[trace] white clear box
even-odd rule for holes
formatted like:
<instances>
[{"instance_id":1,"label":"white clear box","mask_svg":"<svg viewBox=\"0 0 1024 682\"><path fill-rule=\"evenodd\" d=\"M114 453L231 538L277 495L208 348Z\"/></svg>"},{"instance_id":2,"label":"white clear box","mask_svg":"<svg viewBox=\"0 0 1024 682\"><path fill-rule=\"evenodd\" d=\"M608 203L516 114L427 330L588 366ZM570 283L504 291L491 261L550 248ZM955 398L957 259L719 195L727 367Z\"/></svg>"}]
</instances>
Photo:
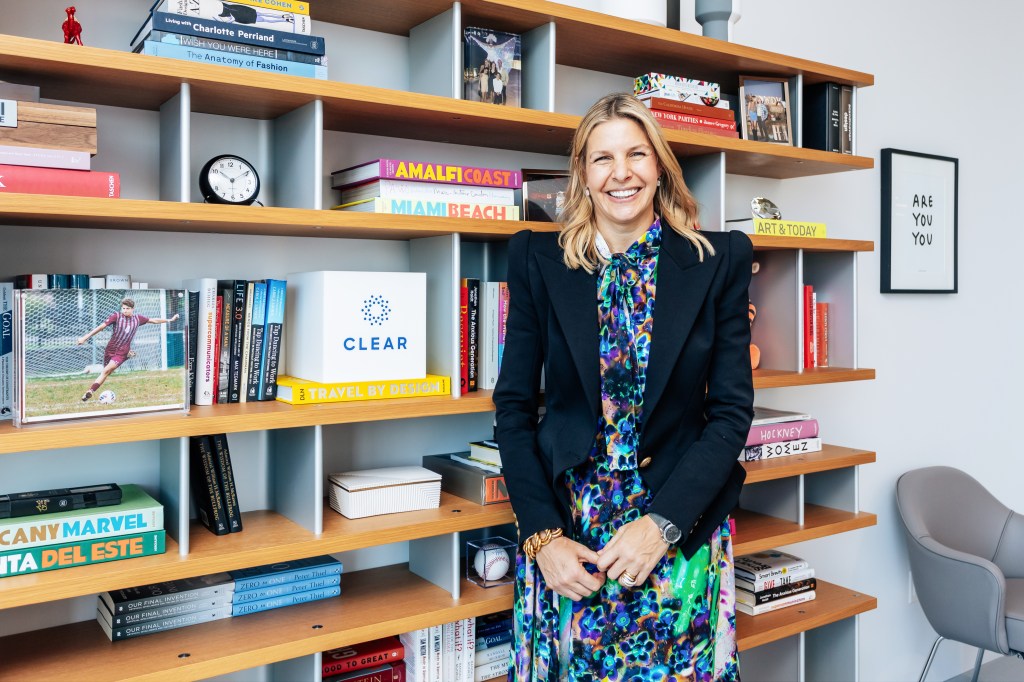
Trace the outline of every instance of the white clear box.
<instances>
[{"instance_id":1,"label":"white clear box","mask_svg":"<svg viewBox=\"0 0 1024 682\"><path fill-rule=\"evenodd\" d=\"M329 500L331 508L348 518L356 518L424 509L438 508L440 500L441 475L419 466L405 466L372 469L331 474L329 478L330 486Z\"/></svg>"},{"instance_id":2,"label":"white clear box","mask_svg":"<svg viewBox=\"0 0 1024 682\"><path fill-rule=\"evenodd\" d=\"M494 536L475 540L467 541L465 561L467 579L477 585L487 588L508 584L513 582L515 574L515 564L517 549L517 544L501 536Z\"/></svg>"}]
</instances>

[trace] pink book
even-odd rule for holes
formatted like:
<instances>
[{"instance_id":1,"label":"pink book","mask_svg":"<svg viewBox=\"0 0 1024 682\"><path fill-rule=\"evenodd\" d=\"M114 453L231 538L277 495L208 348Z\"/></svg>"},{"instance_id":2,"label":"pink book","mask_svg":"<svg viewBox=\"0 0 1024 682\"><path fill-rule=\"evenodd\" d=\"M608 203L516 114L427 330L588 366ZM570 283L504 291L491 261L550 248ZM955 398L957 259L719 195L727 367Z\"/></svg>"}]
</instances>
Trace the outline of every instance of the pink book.
<instances>
[{"instance_id":1,"label":"pink book","mask_svg":"<svg viewBox=\"0 0 1024 682\"><path fill-rule=\"evenodd\" d=\"M819 422L815 419L802 420L758 425L752 426L748 434L746 446L787 441L793 440L819 437Z\"/></svg>"},{"instance_id":2,"label":"pink book","mask_svg":"<svg viewBox=\"0 0 1024 682\"><path fill-rule=\"evenodd\" d=\"M507 321L509 310L509 292L507 282L499 282L499 309L498 332L498 366L500 370L506 338L507 325Z\"/></svg>"},{"instance_id":3,"label":"pink book","mask_svg":"<svg viewBox=\"0 0 1024 682\"><path fill-rule=\"evenodd\" d=\"M467 166L392 159L378 159L363 164L332 172L332 188L338 190L380 179L393 179L413 181L494 187L516 189L522 186L521 170L482 168Z\"/></svg>"},{"instance_id":4,"label":"pink book","mask_svg":"<svg viewBox=\"0 0 1024 682\"><path fill-rule=\"evenodd\" d=\"M120 197L120 181L119 174L115 172L108 172L7 165L0 164L0 192L115 198Z\"/></svg>"}]
</instances>

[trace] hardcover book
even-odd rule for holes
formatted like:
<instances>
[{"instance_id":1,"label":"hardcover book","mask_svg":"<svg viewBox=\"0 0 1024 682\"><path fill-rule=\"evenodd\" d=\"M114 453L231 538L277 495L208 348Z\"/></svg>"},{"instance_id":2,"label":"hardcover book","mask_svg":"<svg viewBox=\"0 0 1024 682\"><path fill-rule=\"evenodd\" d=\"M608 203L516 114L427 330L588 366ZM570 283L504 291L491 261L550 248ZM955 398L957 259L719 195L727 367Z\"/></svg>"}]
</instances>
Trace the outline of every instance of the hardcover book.
<instances>
[{"instance_id":1,"label":"hardcover book","mask_svg":"<svg viewBox=\"0 0 1024 682\"><path fill-rule=\"evenodd\" d=\"M340 586L335 585L301 592L288 593L262 600L239 602L233 603L231 607L231 616L236 617L313 601L336 597L341 594Z\"/></svg>"},{"instance_id":2,"label":"hardcover book","mask_svg":"<svg viewBox=\"0 0 1024 682\"><path fill-rule=\"evenodd\" d=\"M736 576L753 581L779 576L783 576L794 571L808 568L809 563L805 560L794 555L778 550L770 550L736 557L734 564Z\"/></svg>"},{"instance_id":3,"label":"hardcover book","mask_svg":"<svg viewBox=\"0 0 1024 682\"><path fill-rule=\"evenodd\" d=\"M156 530L107 538L86 540L54 545L45 545L0 552L0 577L6 577L92 564L165 553L165 530Z\"/></svg>"},{"instance_id":4,"label":"hardcover book","mask_svg":"<svg viewBox=\"0 0 1024 682\"><path fill-rule=\"evenodd\" d=\"M449 201L435 201L399 198L378 198L365 199L332 207L337 210L437 217L464 218L492 220L518 220L520 215L518 206L495 204L483 204Z\"/></svg>"},{"instance_id":5,"label":"hardcover book","mask_svg":"<svg viewBox=\"0 0 1024 682\"><path fill-rule=\"evenodd\" d=\"M330 505L334 510L348 518L356 518L423 509L438 508L440 500L441 475L420 466L398 466L330 474Z\"/></svg>"},{"instance_id":6,"label":"hardcover book","mask_svg":"<svg viewBox=\"0 0 1024 682\"><path fill-rule=\"evenodd\" d=\"M160 31L152 31L142 38L146 41L159 42L235 54L247 57L286 61L305 64L317 65L326 67L328 63L327 57L323 55L317 55L289 50L285 50L218 39Z\"/></svg>"},{"instance_id":7,"label":"hardcover book","mask_svg":"<svg viewBox=\"0 0 1024 682\"><path fill-rule=\"evenodd\" d=\"M230 532L241 532L243 528L240 506L238 500L228 442L226 434L215 434L211 436L213 447L215 468L223 498L227 524Z\"/></svg>"},{"instance_id":8,"label":"hardcover book","mask_svg":"<svg viewBox=\"0 0 1024 682\"><path fill-rule=\"evenodd\" d=\"M300 76L324 80L328 77L326 66L284 60L250 56L245 54L195 47L188 45L147 40L136 45L136 52L146 55L178 59L192 62L228 66L275 74Z\"/></svg>"},{"instance_id":9,"label":"hardcover book","mask_svg":"<svg viewBox=\"0 0 1024 682\"><path fill-rule=\"evenodd\" d=\"M192 495L197 511L198 518L202 525L216 535L223 535L231 532L228 523L220 477L217 470L216 458L211 436L192 436L190 440L190 464L189 468Z\"/></svg>"},{"instance_id":10,"label":"hardcover book","mask_svg":"<svg viewBox=\"0 0 1024 682\"><path fill-rule=\"evenodd\" d=\"M258 400L274 400L276 396L282 337L284 330L286 310L287 281L278 279L267 279L263 281L267 288L263 338L258 392L257 396Z\"/></svg>"},{"instance_id":11,"label":"hardcover book","mask_svg":"<svg viewBox=\"0 0 1024 682\"><path fill-rule=\"evenodd\" d=\"M449 184L500 187L515 189L521 186L522 176L520 170L487 168L386 158L382 158L361 164L332 172L332 189L343 190L372 181L380 179L388 179Z\"/></svg>"},{"instance_id":12,"label":"hardcover book","mask_svg":"<svg viewBox=\"0 0 1024 682\"><path fill-rule=\"evenodd\" d=\"M113 615L140 612L180 603L207 599L212 600L216 599L230 601L235 585L230 574L223 572L150 584L100 593L99 598L107 610Z\"/></svg>"},{"instance_id":13,"label":"hardcover book","mask_svg":"<svg viewBox=\"0 0 1024 682\"><path fill-rule=\"evenodd\" d=\"M153 620L114 629L103 617L103 608L97 608L97 620L105 633L111 641L118 641L155 633L227 618L232 615L230 606L225 604L213 609L186 613L158 620Z\"/></svg>"},{"instance_id":14,"label":"hardcover book","mask_svg":"<svg viewBox=\"0 0 1024 682\"><path fill-rule=\"evenodd\" d=\"M320 383L283 375L278 376L278 385L277 400L291 404L315 404L384 399L451 395L451 383L448 377L427 374L423 379L414 379L336 383Z\"/></svg>"},{"instance_id":15,"label":"hardcover book","mask_svg":"<svg viewBox=\"0 0 1024 682\"><path fill-rule=\"evenodd\" d=\"M675 112L707 118L713 118L731 122L735 125L735 113L723 99L716 106L709 106L702 103L694 103L650 95L642 95L640 98L644 105L651 109Z\"/></svg>"},{"instance_id":16,"label":"hardcover book","mask_svg":"<svg viewBox=\"0 0 1024 682\"><path fill-rule=\"evenodd\" d=\"M0 421L13 418L14 400L14 382L15 378L14 365L13 342L14 288L11 283L0 283Z\"/></svg>"},{"instance_id":17,"label":"hardcover book","mask_svg":"<svg viewBox=\"0 0 1024 682\"><path fill-rule=\"evenodd\" d=\"M736 601L752 606L767 603L816 589L816 579L812 577L782 585L769 589L753 592L746 589L736 588Z\"/></svg>"},{"instance_id":18,"label":"hardcover book","mask_svg":"<svg viewBox=\"0 0 1024 682\"><path fill-rule=\"evenodd\" d=\"M815 574L814 569L810 568L806 568L787 572L786 574L773 577L760 579L756 581L748 580L738 576L736 578L736 586L751 592L758 592L773 589L777 587L790 584L799 581L814 578Z\"/></svg>"},{"instance_id":19,"label":"hardcover book","mask_svg":"<svg viewBox=\"0 0 1024 682\"><path fill-rule=\"evenodd\" d=\"M325 43L322 37L297 33L289 33L218 21L186 16L168 12L153 11L131 41L132 47L136 46L142 37L153 31L163 31L180 34L211 38L273 49L288 50L316 55L325 55Z\"/></svg>"},{"instance_id":20,"label":"hardcover book","mask_svg":"<svg viewBox=\"0 0 1024 682\"><path fill-rule=\"evenodd\" d=\"M837 153L841 153L841 123L840 84L832 82L825 82L804 87L803 147Z\"/></svg>"},{"instance_id":21,"label":"hardcover book","mask_svg":"<svg viewBox=\"0 0 1024 682\"><path fill-rule=\"evenodd\" d=\"M753 445L745 447L740 459L744 461L752 461L801 454L807 454L821 451L822 443L820 438L805 438L793 440Z\"/></svg>"},{"instance_id":22,"label":"hardcover book","mask_svg":"<svg viewBox=\"0 0 1024 682\"><path fill-rule=\"evenodd\" d=\"M392 636L348 646L332 649L322 653L322 678L390 663L400 663L404 657L404 647L397 636Z\"/></svg>"},{"instance_id":23,"label":"hardcover book","mask_svg":"<svg viewBox=\"0 0 1024 682\"><path fill-rule=\"evenodd\" d=\"M91 170L91 155L85 151L78 151L37 147L17 146L4 144L0 144L0 164L16 166L25 166L77 170Z\"/></svg>"},{"instance_id":24,"label":"hardcover book","mask_svg":"<svg viewBox=\"0 0 1024 682\"><path fill-rule=\"evenodd\" d=\"M406 662L400 661L384 664L373 668L345 673L322 678L322 682L406 682ZM414 682L418 679L412 676L410 679Z\"/></svg>"},{"instance_id":25,"label":"hardcover book","mask_svg":"<svg viewBox=\"0 0 1024 682\"><path fill-rule=\"evenodd\" d=\"M754 416L752 422L752 426L758 426L783 422L800 421L814 419L811 415L804 413L792 411L781 410L760 406L754 406Z\"/></svg>"},{"instance_id":26,"label":"hardcover book","mask_svg":"<svg viewBox=\"0 0 1024 682\"><path fill-rule=\"evenodd\" d=\"M311 21L308 14L297 13L259 6L233 2L222 2L218 0L163 0L153 11L167 12L237 25L241 27L307 35L311 34Z\"/></svg>"},{"instance_id":27,"label":"hardcover book","mask_svg":"<svg viewBox=\"0 0 1024 682\"><path fill-rule=\"evenodd\" d=\"M736 607L737 611L749 615L754 616L814 600L816 596L816 591L812 590L781 599L763 604L752 606L741 602L737 600Z\"/></svg>"},{"instance_id":28,"label":"hardcover book","mask_svg":"<svg viewBox=\"0 0 1024 682\"><path fill-rule=\"evenodd\" d=\"M346 206L352 203L374 198L393 199L403 201L444 202L459 204L504 205L513 206L515 202L514 189L503 187L480 185L451 184L410 180L378 179L341 190L340 197L340 206Z\"/></svg>"},{"instance_id":29,"label":"hardcover book","mask_svg":"<svg viewBox=\"0 0 1024 682\"><path fill-rule=\"evenodd\" d=\"M328 554L312 557L230 571L230 575L234 580L234 591L239 592L304 580L308 580L342 574L342 563Z\"/></svg>"},{"instance_id":30,"label":"hardcover book","mask_svg":"<svg viewBox=\"0 0 1024 682\"><path fill-rule=\"evenodd\" d=\"M518 34L477 27L465 27L464 32L463 77L463 100L517 107L521 106L521 89L522 36Z\"/></svg>"},{"instance_id":31,"label":"hardcover book","mask_svg":"<svg viewBox=\"0 0 1024 682\"><path fill-rule=\"evenodd\" d=\"M341 573L337 573L315 578L284 583L235 592L230 602L237 605L251 602L255 602L288 595L340 586Z\"/></svg>"},{"instance_id":32,"label":"hardcover book","mask_svg":"<svg viewBox=\"0 0 1024 682\"><path fill-rule=\"evenodd\" d=\"M146 609L127 611L113 615L102 598L98 598L97 611L99 615L112 628L121 628L145 622L161 620L177 616L227 607L231 606L231 596L229 592L225 594L173 603Z\"/></svg>"},{"instance_id":33,"label":"hardcover book","mask_svg":"<svg viewBox=\"0 0 1024 682\"><path fill-rule=\"evenodd\" d=\"M806 438L819 438L819 423L815 418L806 420L788 421L752 426L747 437L746 446L795 440Z\"/></svg>"},{"instance_id":34,"label":"hardcover book","mask_svg":"<svg viewBox=\"0 0 1024 682\"><path fill-rule=\"evenodd\" d=\"M120 175L115 172L92 171L0 164L0 192L110 198L120 198Z\"/></svg>"}]
</instances>

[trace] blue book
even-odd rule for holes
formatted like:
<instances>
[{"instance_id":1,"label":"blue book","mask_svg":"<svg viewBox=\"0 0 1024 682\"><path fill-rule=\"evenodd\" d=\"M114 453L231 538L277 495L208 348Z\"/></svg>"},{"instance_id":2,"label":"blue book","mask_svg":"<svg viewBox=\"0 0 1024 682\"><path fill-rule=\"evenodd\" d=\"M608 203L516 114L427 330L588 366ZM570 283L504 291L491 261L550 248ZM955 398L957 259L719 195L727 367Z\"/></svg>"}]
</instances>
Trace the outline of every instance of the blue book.
<instances>
[{"instance_id":1,"label":"blue book","mask_svg":"<svg viewBox=\"0 0 1024 682\"><path fill-rule=\"evenodd\" d=\"M336 559L328 555L307 558L230 571L229 572L235 582L235 591L237 592L265 587L341 574L343 565Z\"/></svg>"},{"instance_id":2,"label":"blue book","mask_svg":"<svg viewBox=\"0 0 1024 682\"><path fill-rule=\"evenodd\" d=\"M341 591L339 586L325 588L278 596L273 598L237 604L232 604L232 617L245 615L257 612L313 601L340 596Z\"/></svg>"},{"instance_id":3,"label":"blue book","mask_svg":"<svg viewBox=\"0 0 1024 682\"><path fill-rule=\"evenodd\" d=\"M480 650L498 646L507 642L511 642L512 636L511 629L504 632L491 634L476 638L475 649Z\"/></svg>"},{"instance_id":4,"label":"blue book","mask_svg":"<svg viewBox=\"0 0 1024 682\"><path fill-rule=\"evenodd\" d=\"M280 351L285 315L286 289L286 280L267 279L267 302L265 318L265 326L263 342L263 356L261 362L260 378L258 400L276 400L277 388L277 377L280 358Z\"/></svg>"},{"instance_id":5,"label":"blue book","mask_svg":"<svg viewBox=\"0 0 1024 682\"><path fill-rule=\"evenodd\" d=\"M264 600L276 597L319 589L340 586L340 573L323 577L280 584L234 593L233 598L233 604L238 604Z\"/></svg>"},{"instance_id":6,"label":"blue book","mask_svg":"<svg viewBox=\"0 0 1024 682\"><path fill-rule=\"evenodd\" d=\"M323 37L269 30L158 11L153 11L131 41L133 48L141 38L152 31L164 31L230 41L271 48L301 52L317 55L325 55L325 42Z\"/></svg>"},{"instance_id":7,"label":"blue book","mask_svg":"<svg viewBox=\"0 0 1024 682\"><path fill-rule=\"evenodd\" d=\"M240 55L233 53L146 40L135 49L141 53L147 55L171 58L200 63L229 66L262 72L309 77L323 80L327 80L327 67L323 66Z\"/></svg>"},{"instance_id":8,"label":"blue book","mask_svg":"<svg viewBox=\"0 0 1024 682\"><path fill-rule=\"evenodd\" d=\"M481 638L487 636L497 634L503 634L512 630L513 624L512 618L503 618L501 619L482 621L478 619L475 633L477 638Z\"/></svg>"},{"instance_id":9,"label":"blue book","mask_svg":"<svg viewBox=\"0 0 1024 682\"><path fill-rule=\"evenodd\" d=\"M251 401L258 400L259 390L259 381L261 373L261 365L263 354L263 341L265 330L267 286L265 282L253 282L252 313L250 335L250 346L249 351L250 365L248 369L247 393L246 400Z\"/></svg>"}]
</instances>

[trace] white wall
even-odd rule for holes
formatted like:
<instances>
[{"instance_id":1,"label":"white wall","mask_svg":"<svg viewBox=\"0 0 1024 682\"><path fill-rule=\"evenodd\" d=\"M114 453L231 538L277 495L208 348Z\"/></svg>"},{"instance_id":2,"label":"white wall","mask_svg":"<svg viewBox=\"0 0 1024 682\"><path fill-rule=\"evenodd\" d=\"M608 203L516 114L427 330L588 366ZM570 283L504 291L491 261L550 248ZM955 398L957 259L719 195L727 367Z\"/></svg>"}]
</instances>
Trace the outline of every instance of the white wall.
<instances>
[{"instance_id":1,"label":"white wall","mask_svg":"<svg viewBox=\"0 0 1024 682\"><path fill-rule=\"evenodd\" d=\"M1014 129L1016 115L1024 106L1024 94L1012 84L1021 65L1019 27L1024 24L1024 4L1007 0L979 3L927 0L840 2L836 0L745 0L734 42L874 74L877 85L858 91L858 154L875 158L876 169L801 180L761 183L761 191L777 201L792 220L826 220L830 236L880 241L880 149L890 147L959 158L959 290L955 295L879 294L879 252L859 256L860 362L877 370L877 381L823 387L761 391L757 402L815 412L828 442L877 450L878 463L861 468L861 504L880 517L876 527L798 546L794 549L810 558L824 578L877 595L880 608L861 617L861 679L867 682L917 679L934 635L918 604L908 604L908 566L894 501L894 485L902 471L938 464L960 467L976 477L1007 505L1024 510L1018 428L1024 363L1016 349L1023 330L1016 299L1024 238L1015 215L1024 145ZM976 650L945 642L927 679L943 680L972 667Z\"/></svg>"}]
</instances>

